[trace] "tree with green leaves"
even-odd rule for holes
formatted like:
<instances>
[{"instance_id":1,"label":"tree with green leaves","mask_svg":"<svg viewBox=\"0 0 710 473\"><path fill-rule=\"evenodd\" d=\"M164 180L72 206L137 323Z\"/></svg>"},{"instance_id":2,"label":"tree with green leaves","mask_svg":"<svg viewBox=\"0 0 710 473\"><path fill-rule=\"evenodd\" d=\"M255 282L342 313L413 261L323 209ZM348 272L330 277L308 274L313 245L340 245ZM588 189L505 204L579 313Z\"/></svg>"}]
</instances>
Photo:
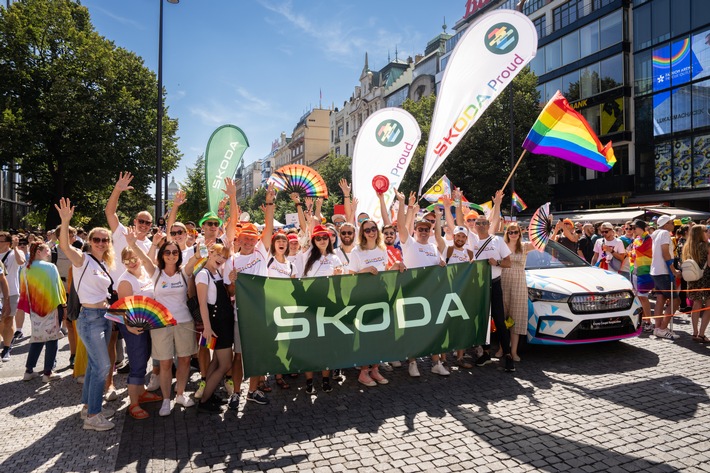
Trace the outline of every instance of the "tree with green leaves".
<instances>
[{"instance_id":1,"label":"tree with green leaves","mask_svg":"<svg viewBox=\"0 0 710 473\"><path fill-rule=\"evenodd\" d=\"M425 186L424 191L446 173L454 185L460 187L469 201L477 203L488 201L503 184L513 166L511 160L509 91L507 88L489 107L468 132ZM514 141L514 155L516 160L522 151L521 144L540 113L537 77L528 68L524 68L508 87L513 87ZM552 190L547 183L553 171L553 158L528 154L522 161L515 174L515 189L532 209L549 200ZM406 100L403 107L415 117L422 130L422 138L400 188L401 192L417 191L419 185L435 101L431 95L418 102ZM509 185L505 192L509 199L511 193Z\"/></svg>"},{"instance_id":2,"label":"tree with green leaves","mask_svg":"<svg viewBox=\"0 0 710 473\"><path fill-rule=\"evenodd\" d=\"M197 224L199 220L208 210L205 179L205 162L204 155L200 155L197 159L194 167L189 167L186 169L187 173L187 177L185 181L180 183L180 187L186 194L186 202L179 207L177 220L183 222L192 221Z\"/></svg>"},{"instance_id":3,"label":"tree with green leaves","mask_svg":"<svg viewBox=\"0 0 710 473\"><path fill-rule=\"evenodd\" d=\"M53 206L62 195L77 203L77 216L88 226L105 225L103 210L117 177L121 171L129 171L136 176L132 183L135 189L121 204L122 217L135 215L136 211L151 208L154 203L146 191L155 178L155 168L158 90L155 74L145 66L142 59L133 53L118 47L95 31L86 8L71 0L20 0L12 3L8 9L0 9L0 165L15 165L24 178L18 189L23 198L34 206L36 212L45 212L47 228L60 222ZM163 172L174 170L180 157L176 142L177 121L168 117L166 108L163 124Z\"/></svg>"}]
</instances>

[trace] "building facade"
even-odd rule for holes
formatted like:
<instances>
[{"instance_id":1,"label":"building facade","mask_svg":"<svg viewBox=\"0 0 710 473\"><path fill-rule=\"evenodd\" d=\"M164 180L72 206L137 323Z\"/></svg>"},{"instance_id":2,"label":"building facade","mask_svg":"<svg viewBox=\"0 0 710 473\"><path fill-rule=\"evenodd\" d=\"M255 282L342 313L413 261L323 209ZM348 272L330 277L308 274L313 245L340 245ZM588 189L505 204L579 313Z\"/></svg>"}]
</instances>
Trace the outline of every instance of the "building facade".
<instances>
[{"instance_id":1,"label":"building facade","mask_svg":"<svg viewBox=\"0 0 710 473\"><path fill-rule=\"evenodd\" d=\"M291 139L288 144L288 148L290 152L290 163L295 164L302 164L310 166L316 161L328 154L330 142L330 117L331 111L326 109L313 109L306 113L300 118L293 131Z\"/></svg>"}]
</instances>

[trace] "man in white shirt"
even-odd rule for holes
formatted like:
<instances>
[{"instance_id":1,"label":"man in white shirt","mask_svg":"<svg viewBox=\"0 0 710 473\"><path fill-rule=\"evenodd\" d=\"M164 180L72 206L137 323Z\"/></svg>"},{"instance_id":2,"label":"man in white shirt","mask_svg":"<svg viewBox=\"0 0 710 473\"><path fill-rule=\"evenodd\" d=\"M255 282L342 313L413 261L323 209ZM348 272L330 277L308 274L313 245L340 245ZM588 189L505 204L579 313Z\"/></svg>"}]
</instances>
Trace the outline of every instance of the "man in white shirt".
<instances>
[{"instance_id":1,"label":"man in white shirt","mask_svg":"<svg viewBox=\"0 0 710 473\"><path fill-rule=\"evenodd\" d=\"M616 238L613 225L609 222L604 222L600 227L602 238L597 239L594 245L594 255L593 253L591 264L594 265L602 259L607 260L608 269L611 271L619 272L623 263L626 258L626 251L623 243L620 239Z\"/></svg>"},{"instance_id":2,"label":"man in white shirt","mask_svg":"<svg viewBox=\"0 0 710 473\"><path fill-rule=\"evenodd\" d=\"M338 229L340 244L334 251L336 256L340 259L343 264L343 273L348 275L350 259L350 255L353 249L356 235L356 230L354 225L350 223L343 223L337 227ZM308 253L304 253L305 256Z\"/></svg>"},{"instance_id":3,"label":"man in white shirt","mask_svg":"<svg viewBox=\"0 0 710 473\"><path fill-rule=\"evenodd\" d=\"M490 223L485 216L479 216L475 224L477 235L472 248L474 260L486 260L491 267L491 315L495 324L496 330L503 355L505 371L510 372L515 371L515 366L511 354L509 330L505 324L505 313L501 281L502 268L507 268L511 267L510 255L511 251L502 239L498 236L489 234ZM483 366L491 362L489 347L484 347L484 352L476 361L476 366Z\"/></svg>"},{"instance_id":4,"label":"man in white shirt","mask_svg":"<svg viewBox=\"0 0 710 473\"><path fill-rule=\"evenodd\" d=\"M654 333L656 337L672 340L679 338L668 326L677 307L671 307L672 291L675 284L675 278L681 276L681 272L675 269L670 248L671 242L670 232L674 227L675 215L663 215L657 219L658 229L652 233L653 244L652 249L652 260L650 272L654 282L654 290L656 294L656 302L653 315L657 317ZM680 303L677 297L672 305L676 306ZM659 317L665 314L664 318Z\"/></svg>"},{"instance_id":5,"label":"man in white shirt","mask_svg":"<svg viewBox=\"0 0 710 473\"><path fill-rule=\"evenodd\" d=\"M6 300L3 306L3 312L1 321L3 344L3 349L0 355L3 362L9 361L12 344L23 336L22 330L22 326L18 326L16 332L13 332L13 322L16 314L19 297L19 269L25 262L25 257L23 252L18 249L18 235L11 236L9 232L3 231L0 234L0 262L4 267L9 291L3 294L9 295L9 300Z\"/></svg>"}]
</instances>

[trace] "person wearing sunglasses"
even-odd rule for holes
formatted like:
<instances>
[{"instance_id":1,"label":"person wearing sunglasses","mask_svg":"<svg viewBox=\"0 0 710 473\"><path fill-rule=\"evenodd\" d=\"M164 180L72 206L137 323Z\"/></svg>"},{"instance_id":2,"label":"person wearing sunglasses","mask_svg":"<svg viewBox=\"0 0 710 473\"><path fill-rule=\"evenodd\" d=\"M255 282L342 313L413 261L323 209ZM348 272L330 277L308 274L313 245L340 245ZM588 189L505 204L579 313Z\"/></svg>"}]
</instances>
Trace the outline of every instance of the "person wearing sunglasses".
<instances>
[{"instance_id":1,"label":"person wearing sunglasses","mask_svg":"<svg viewBox=\"0 0 710 473\"><path fill-rule=\"evenodd\" d=\"M8 362L10 359L12 345L23 337L22 328L24 321L24 314L16 318L17 306L19 298L19 274L20 268L26 263L24 252L18 246L19 239L17 235L12 236L9 232L3 231L0 234L0 262L4 265L7 282L9 286L9 312L0 320L2 327L3 349L0 356L3 362ZM17 322L17 329L13 333L13 322Z\"/></svg>"},{"instance_id":2,"label":"person wearing sunglasses","mask_svg":"<svg viewBox=\"0 0 710 473\"><path fill-rule=\"evenodd\" d=\"M582 225L582 235L578 241L578 245L577 254L586 261L590 263L594 254L594 242L592 237L594 236L594 227L591 223L587 222Z\"/></svg>"},{"instance_id":3,"label":"person wearing sunglasses","mask_svg":"<svg viewBox=\"0 0 710 473\"><path fill-rule=\"evenodd\" d=\"M616 272L620 272L623 262L626 257L626 251L623 242L616 237L613 225L609 222L603 222L600 228L602 237L595 242L594 251L594 255L590 264Z\"/></svg>"},{"instance_id":4,"label":"person wearing sunglasses","mask_svg":"<svg viewBox=\"0 0 710 473\"><path fill-rule=\"evenodd\" d=\"M510 338L511 356L514 362L519 362L518 347L520 338L527 336L528 314L528 296L525 269L527 253L535 248L530 243L522 241L522 230L517 222L511 222L505 231L504 240L510 252L511 268L502 268L501 279L501 284L503 292L503 303L508 316L512 318L514 323L510 330ZM497 357L502 356L503 351L499 350Z\"/></svg>"},{"instance_id":5,"label":"person wearing sunglasses","mask_svg":"<svg viewBox=\"0 0 710 473\"><path fill-rule=\"evenodd\" d=\"M203 216L198 223L201 228L203 237L203 243L208 246L214 243L223 243L223 241L220 237L220 228L223 224L222 219L217 216L214 212L208 211Z\"/></svg>"},{"instance_id":6,"label":"person wearing sunglasses","mask_svg":"<svg viewBox=\"0 0 710 473\"><path fill-rule=\"evenodd\" d=\"M350 256L355 247L356 231L356 227L351 223L344 223L338 227L338 232L340 240L340 246L334 250L336 254L343 264L343 272L347 274L349 272Z\"/></svg>"},{"instance_id":7,"label":"person wearing sunglasses","mask_svg":"<svg viewBox=\"0 0 710 473\"><path fill-rule=\"evenodd\" d=\"M404 194L396 191L396 195L399 205L397 219L398 230L402 248L403 262L406 268L419 268L438 265L444 266L445 262L441 258L437 248L429 239L431 232L432 224L429 220L421 218L414 219L416 211L406 205ZM439 355L435 353L432 357L432 373L447 377L449 373L441 362ZM416 359L409 359L408 370L410 377L420 377ZM408 231L413 220L414 236L410 235ZM411 202L412 194L409 196Z\"/></svg>"},{"instance_id":8,"label":"person wearing sunglasses","mask_svg":"<svg viewBox=\"0 0 710 473\"><path fill-rule=\"evenodd\" d=\"M670 233L674 228L675 215L661 215L657 220L657 230L653 232L652 260L650 273L654 283L654 291L656 295L656 301L654 312L656 327L653 334L657 337L672 340L679 339L678 335L668 328L674 314L679 304L677 294L673 295L675 279L681 277L681 273L673 264L672 241Z\"/></svg>"},{"instance_id":9,"label":"person wearing sunglasses","mask_svg":"<svg viewBox=\"0 0 710 473\"><path fill-rule=\"evenodd\" d=\"M109 271L114 265L114 253L110 235L110 230L102 227L96 227L89 232L89 249L86 253L70 245L68 228L75 209L68 198L61 198L56 208L61 220L61 232L59 238L59 248L65 253L72 263L72 275L81 306L77 324L78 333L86 349L88 361L82 389L81 401L83 405L81 416L84 420L83 429L102 431L113 429L116 425L106 419L116 412L102 407L104 384L111 367L108 349L108 344L111 334L111 326L105 316L108 306L108 299L113 288L113 281Z\"/></svg>"},{"instance_id":10,"label":"person wearing sunglasses","mask_svg":"<svg viewBox=\"0 0 710 473\"><path fill-rule=\"evenodd\" d=\"M643 309L643 316L645 321L643 327L643 332L654 332L654 326L650 318L652 316L649 298L650 293L654 288L654 283L650 274L650 270L652 261L652 239L650 235L647 231L647 223L639 219L633 222L631 226L633 230L635 237L631 247L630 256L630 271L632 275L632 284Z\"/></svg>"},{"instance_id":11,"label":"person wearing sunglasses","mask_svg":"<svg viewBox=\"0 0 710 473\"><path fill-rule=\"evenodd\" d=\"M560 219L557 223L552 233L554 240L571 251L577 253L579 236L574 232L574 223L569 219Z\"/></svg>"},{"instance_id":12,"label":"person wearing sunglasses","mask_svg":"<svg viewBox=\"0 0 710 473\"><path fill-rule=\"evenodd\" d=\"M305 255L302 277L314 277L338 275L343 273L343 263L334 252L329 233L326 227L320 225L316 225L313 230L311 237L311 246L309 250ZM330 380L330 370L322 370L322 390L327 393L332 391ZM306 393L315 395L316 391L313 381L313 372L306 372Z\"/></svg>"}]
</instances>

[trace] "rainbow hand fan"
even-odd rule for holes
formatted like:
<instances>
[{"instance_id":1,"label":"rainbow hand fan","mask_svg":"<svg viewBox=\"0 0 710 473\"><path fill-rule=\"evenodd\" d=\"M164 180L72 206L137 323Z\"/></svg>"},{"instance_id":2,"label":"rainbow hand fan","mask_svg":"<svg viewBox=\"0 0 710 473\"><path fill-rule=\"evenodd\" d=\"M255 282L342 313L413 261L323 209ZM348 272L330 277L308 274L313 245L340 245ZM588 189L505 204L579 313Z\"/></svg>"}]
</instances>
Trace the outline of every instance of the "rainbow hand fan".
<instances>
[{"instance_id":1,"label":"rainbow hand fan","mask_svg":"<svg viewBox=\"0 0 710 473\"><path fill-rule=\"evenodd\" d=\"M544 251L553 228L551 217L549 209L551 203L547 202L536 210L531 219L529 225L529 239L533 246L540 251Z\"/></svg>"},{"instance_id":2,"label":"rainbow hand fan","mask_svg":"<svg viewBox=\"0 0 710 473\"><path fill-rule=\"evenodd\" d=\"M153 299L145 296L136 295L122 298L113 304L108 310L109 313L118 314L122 313L126 325L141 328L144 330L163 328L177 323L169 311L165 306Z\"/></svg>"},{"instance_id":3,"label":"rainbow hand fan","mask_svg":"<svg viewBox=\"0 0 710 473\"><path fill-rule=\"evenodd\" d=\"M281 167L272 174L267 183L273 183L275 188L292 192L305 192L305 197L323 198L328 199L328 191L325 182L318 172L308 166L297 164L292 164Z\"/></svg>"}]
</instances>

